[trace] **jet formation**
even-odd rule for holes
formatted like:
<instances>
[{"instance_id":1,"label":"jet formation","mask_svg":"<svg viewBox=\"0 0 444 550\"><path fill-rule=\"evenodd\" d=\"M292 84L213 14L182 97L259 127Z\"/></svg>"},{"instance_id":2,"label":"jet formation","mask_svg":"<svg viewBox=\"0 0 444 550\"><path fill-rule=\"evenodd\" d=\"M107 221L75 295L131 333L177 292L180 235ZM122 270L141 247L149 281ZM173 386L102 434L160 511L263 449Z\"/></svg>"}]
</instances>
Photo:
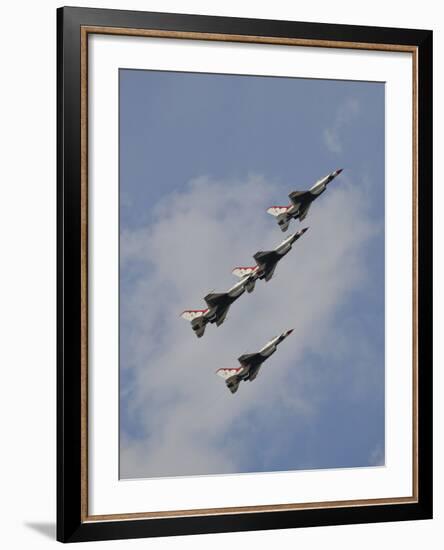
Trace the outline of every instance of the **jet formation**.
<instances>
[{"instance_id":1,"label":"jet formation","mask_svg":"<svg viewBox=\"0 0 444 550\"><path fill-rule=\"evenodd\" d=\"M197 337L203 337L207 323L215 323L218 327L224 322L230 307L246 290L250 293L253 291L257 279L264 279L268 281L272 278L275 269L279 261L292 249L292 245L309 229L305 228L288 237L273 250L269 251L259 251L253 256L256 261L257 265L253 267L237 267L231 272L242 279L224 293L210 293L203 298L208 308L202 309L186 310L181 313L181 317L191 322L191 326Z\"/></svg>"},{"instance_id":2,"label":"jet formation","mask_svg":"<svg viewBox=\"0 0 444 550\"><path fill-rule=\"evenodd\" d=\"M264 251L258 251L253 257L257 265L251 266L237 267L231 272L241 280L230 287L227 291L218 293L212 292L203 297L207 307L203 309L186 310L181 313L181 317L189 321L194 332L199 339L204 335L207 324L215 324L219 326L224 322L232 304L242 296L245 292L252 293L258 279L267 282L273 277L277 265L290 251L293 245L309 229L305 227L288 237L272 250ZM272 206L266 211L275 217L279 226L283 232L287 231L290 223L293 219L303 221L306 217L312 203L326 190L328 185L343 171L339 169L318 180L310 189L303 191L294 191L289 194L290 204L286 206ZM257 376L263 362L276 351L277 346L294 330L290 329L268 342L258 353L244 354L238 358L241 367L218 369L217 374L225 379L227 387L233 394L237 391L241 381L253 381Z\"/></svg>"},{"instance_id":3,"label":"jet formation","mask_svg":"<svg viewBox=\"0 0 444 550\"><path fill-rule=\"evenodd\" d=\"M241 381L251 381L255 380L264 361L276 351L278 345L294 331L290 329L269 341L259 352L241 355L238 359L241 367L227 368L220 368L215 373L223 378L228 388L233 394L237 391Z\"/></svg>"}]
</instances>

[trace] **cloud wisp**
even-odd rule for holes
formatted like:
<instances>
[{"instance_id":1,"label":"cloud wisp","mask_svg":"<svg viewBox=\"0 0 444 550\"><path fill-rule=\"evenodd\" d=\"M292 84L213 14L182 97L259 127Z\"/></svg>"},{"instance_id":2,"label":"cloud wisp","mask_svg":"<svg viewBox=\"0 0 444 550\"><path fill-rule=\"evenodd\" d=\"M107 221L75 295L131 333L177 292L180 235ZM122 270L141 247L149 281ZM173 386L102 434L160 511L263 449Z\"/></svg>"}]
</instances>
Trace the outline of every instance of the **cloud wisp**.
<instances>
[{"instance_id":1,"label":"cloud wisp","mask_svg":"<svg viewBox=\"0 0 444 550\"><path fill-rule=\"evenodd\" d=\"M358 100L353 98L348 98L338 109L334 120L332 126L324 129L323 136L324 142L328 150L333 153L339 154L343 152L343 141L342 136L343 132L353 121L359 114L360 110L360 104Z\"/></svg>"},{"instance_id":2,"label":"cloud wisp","mask_svg":"<svg viewBox=\"0 0 444 550\"><path fill-rule=\"evenodd\" d=\"M204 307L203 296L211 290L224 291L235 282L230 272L235 265L254 265L253 253L274 247L285 237L265 212L274 197L282 195L282 187L259 176L251 176L245 181L216 181L203 177L191 181L183 189L164 198L154 209L152 219L144 228L121 231L121 319L121 406L126 407L121 421L120 477L127 478L234 473L248 471L251 463L251 442L265 438L261 462L263 471L272 466L274 456L282 444L282 431L287 424L296 432L303 430L318 413L318 406L328 391L328 373L313 372L305 358L312 351L328 355L330 349L322 343L334 341L336 311L367 278L366 258L362 251L380 229L370 218L363 190L345 177L315 203L304 223L294 222L289 232L309 225L309 230L278 265L273 279L267 283L259 280L253 293L243 295L231 308L222 327L209 325L203 338L197 339L186 321L178 317L183 309ZM289 328L296 329L263 367L255 383L242 383L237 394L232 395L215 373L219 367L237 366L237 357L246 352L255 352L274 336ZM365 383L351 372L347 374L356 388Z\"/></svg>"}]
</instances>

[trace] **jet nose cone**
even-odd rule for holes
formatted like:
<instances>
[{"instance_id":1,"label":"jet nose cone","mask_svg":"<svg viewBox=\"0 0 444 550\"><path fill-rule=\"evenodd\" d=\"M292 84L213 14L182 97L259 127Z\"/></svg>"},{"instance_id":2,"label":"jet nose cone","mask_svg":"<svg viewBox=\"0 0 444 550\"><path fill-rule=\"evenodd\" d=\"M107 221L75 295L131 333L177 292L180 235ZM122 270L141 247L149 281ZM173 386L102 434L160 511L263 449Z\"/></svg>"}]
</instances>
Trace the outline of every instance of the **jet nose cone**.
<instances>
[{"instance_id":1,"label":"jet nose cone","mask_svg":"<svg viewBox=\"0 0 444 550\"><path fill-rule=\"evenodd\" d=\"M307 230L308 232L309 227L306 227L302 229L301 232L303 235Z\"/></svg>"},{"instance_id":2,"label":"jet nose cone","mask_svg":"<svg viewBox=\"0 0 444 550\"><path fill-rule=\"evenodd\" d=\"M340 169L336 170L335 174L336 176L342 173L343 169L342 168Z\"/></svg>"}]
</instances>

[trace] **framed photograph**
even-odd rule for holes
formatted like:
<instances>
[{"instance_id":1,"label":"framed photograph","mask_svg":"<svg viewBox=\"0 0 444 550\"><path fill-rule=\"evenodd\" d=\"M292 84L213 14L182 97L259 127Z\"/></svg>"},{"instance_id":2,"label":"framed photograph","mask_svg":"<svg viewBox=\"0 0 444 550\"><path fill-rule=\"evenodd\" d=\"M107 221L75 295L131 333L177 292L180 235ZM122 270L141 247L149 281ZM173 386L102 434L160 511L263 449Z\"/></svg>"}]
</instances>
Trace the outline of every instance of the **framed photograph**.
<instances>
[{"instance_id":1,"label":"framed photograph","mask_svg":"<svg viewBox=\"0 0 444 550\"><path fill-rule=\"evenodd\" d=\"M60 8L58 18L58 540L68 542L432 518L432 31L79 8Z\"/></svg>"}]
</instances>

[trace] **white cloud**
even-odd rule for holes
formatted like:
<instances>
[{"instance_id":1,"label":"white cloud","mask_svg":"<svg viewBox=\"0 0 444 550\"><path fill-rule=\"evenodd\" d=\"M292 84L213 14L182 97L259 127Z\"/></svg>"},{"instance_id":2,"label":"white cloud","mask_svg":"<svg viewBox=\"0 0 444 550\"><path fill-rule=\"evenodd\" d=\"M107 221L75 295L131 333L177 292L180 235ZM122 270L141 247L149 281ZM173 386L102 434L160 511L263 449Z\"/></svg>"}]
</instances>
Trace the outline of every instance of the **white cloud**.
<instances>
[{"instance_id":1,"label":"white cloud","mask_svg":"<svg viewBox=\"0 0 444 550\"><path fill-rule=\"evenodd\" d=\"M326 128L323 133L324 141L328 149L332 152L337 153L341 153L343 149L342 144L339 138L338 131L334 128Z\"/></svg>"},{"instance_id":2,"label":"white cloud","mask_svg":"<svg viewBox=\"0 0 444 550\"><path fill-rule=\"evenodd\" d=\"M371 452L369 458L369 465L372 466L381 466L385 465L385 456L383 448L381 444L378 444Z\"/></svg>"},{"instance_id":3,"label":"white cloud","mask_svg":"<svg viewBox=\"0 0 444 550\"><path fill-rule=\"evenodd\" d=\"M335 118L331 127L324 129L323 136L325 144L330 151L338 154L343 151L342 135L345 128L359 115L360 109L360 105L358 100L353 98L348 98L338 109Z\"/></svg>"},{"instance_id":4,"label":"white cloud","mask_svg":"<svg viewBox=\"0 0 444 550\"><path fill-rule=\"evenodd\" d=\"M201 178L192 181L183 190L164 198L156 208L151 225L134 231L123 231L121 238L121 260L124 271L133 273L134 279L121 298L122 333L126 338L124 359L121 363L122 379L131 371L131 383L127 389L128 416L136 421L140 432L138 440L121 435L121 477L145 477L236 472L248 463L248 437L228 438L234 429L251 437L259 427L251 423L251 414L259 414L271 424L285 414L294 418L294 430L302 429L318 411L319 387L326 382L302 360L306 351L329 354L325 341L332 342L335 331L334 314L352 290L366 281L366 265L361 250L378 229L369 219L365 195L359 185L343 176L314 205L304 223L293 222L290 231L306 226L311 227L278 266L271 282L258 281L255 292L243 296L233 305L222 327L209 325L203 338L197 339L186 321L178 317L183 309L204 307L203 297L209 290L224 291L236 281L229 272L235 265L252 265L254 252L275 247L285 236L265 210L283 192L278 186L254 175L246 181L224 182ZM288 328L296 329L263 367L255 383L242 383L237 394L232 395L215 372L217 368L236 365L241 353L257 351L267 340ZM264 451L264 463L270 453Z\"/></svg>"}]
</instances>

